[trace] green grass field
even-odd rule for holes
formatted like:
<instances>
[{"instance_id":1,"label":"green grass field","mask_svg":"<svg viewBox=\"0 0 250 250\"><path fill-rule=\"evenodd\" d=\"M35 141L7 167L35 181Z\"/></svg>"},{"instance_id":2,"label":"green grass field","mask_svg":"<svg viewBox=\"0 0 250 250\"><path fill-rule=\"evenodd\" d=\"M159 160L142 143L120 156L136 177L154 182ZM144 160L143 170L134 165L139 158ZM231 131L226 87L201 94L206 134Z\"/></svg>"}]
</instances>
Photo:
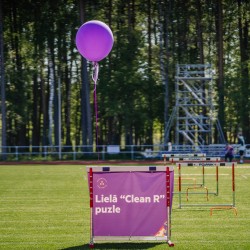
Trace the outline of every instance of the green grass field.
<instances>
[{"instance_id":1,"label":"green grass field","mask_svg":"<svg viewBox=\"0 0 250 250\"><path fill-rule=\"evenodd\" d=\"M85 166L77 165L0 165L0 249L75 249L89 249L90 231L90 219L89 199ZM250 165L238 165L236 171L236 205L238 213L236 217L233 210L215 210L210 217L210 207L190 207L178 208L178 195L174 197L172 216L172 235L171 240L175 244L174 249L246 249L250 249ZM219 196L209 195L209 201L207 202L205 195L189 195L189 204L193 202L209 203L232 203L231 186L231 168L220 168ZM168 244L159 242L138 242L124 243L111 242L107 243L95 243L95 249L168 249ZM184 177L195 176L199 182L201 172L199 168L190 168L182 171ZM214 190L214 169L207 169L206 174L206 186ZM182 197L183 204L187 204L185 193Z\"/></svg>"}]
</instances>

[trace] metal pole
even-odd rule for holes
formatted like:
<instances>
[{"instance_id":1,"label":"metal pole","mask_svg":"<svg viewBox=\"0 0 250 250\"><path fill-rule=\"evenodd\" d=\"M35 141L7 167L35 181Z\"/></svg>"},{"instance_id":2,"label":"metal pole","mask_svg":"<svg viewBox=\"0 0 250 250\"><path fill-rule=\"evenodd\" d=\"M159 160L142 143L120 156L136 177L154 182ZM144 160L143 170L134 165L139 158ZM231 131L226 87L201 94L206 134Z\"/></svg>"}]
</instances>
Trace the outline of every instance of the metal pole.
<instances>
[{"instance_id":1,"label":"metal pole","mask_svg":"<svg viewBox=\"0 0 250 250\"><path fill-rule=\"evenodd\" d=\"M178 180L179 184L178 182L179 186L178 184L179 194L179 208L181 208L181 164L179 164L178 167L179 179Z\"/></svg>"},{"instance_id":2,"label":"metal pole","mask_svg":"<svg viewBox=\"0 0 250 250\"><path fill-rule=\"evenodd\" d=\"M93 172L92 168L90 168L89 175L89 187L90 203L90 241L89 245L91 249L92 248L94 247L93 234Z\"/></svg>"},{"instance_id":3,"label":"metal pole","mask_svg":"<svg viewBox=\"0 0 250 250\"><path fill-rule=\"evenodd\" d=\"M233 207L235 207L235 166L233 162L232 167L232 185L233 199Z\"/></svg>"},{"instance_id":4,"label":"metal pole","mask_svg":"<svg viewBox=\"0 0 250 250\"><path fill-rule=\"evenodd\" d=\"M166 198L167 216L167 233L168 245L170 246L174 246L174 245L171 241L171 209L171 182L170 171L169 167L166 167Z\"/></svg>"},{"instance_id":5,"label":"metal pole","mask_svg":"<svg viewBox=\"0 0 250 250\"><path fill-rule=\"evenodd\" d=\"M218 197L219 191L219 174L218 171L219 173L218 169L218 165L216 165L216 194Z\"/></svg>"},{"instance_id":6,"label":"metal pole","mask_svg":"<svg viewBox=\"0 0 250 250\"><path fill-rule=\"evenodd\" d=\"M205 185L205 173L204 162L202 168L203 182L202 181L203 185L204 187Z\"/></svg>"}]
</instances>

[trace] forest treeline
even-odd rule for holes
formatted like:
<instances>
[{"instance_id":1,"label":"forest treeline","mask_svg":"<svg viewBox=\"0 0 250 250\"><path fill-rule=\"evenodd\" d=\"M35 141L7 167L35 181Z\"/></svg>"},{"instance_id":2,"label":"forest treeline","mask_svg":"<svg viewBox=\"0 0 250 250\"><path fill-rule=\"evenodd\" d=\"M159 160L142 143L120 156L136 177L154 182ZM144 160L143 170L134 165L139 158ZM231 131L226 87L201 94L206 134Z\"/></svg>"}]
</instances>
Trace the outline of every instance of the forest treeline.
<instances>
[{"instance_id":1,"label":"forest treeline","mask_svg":"<svg viewBox=\"0 0 250 250\"><path fill-rule=\"evenodd\" d=\"M1 118L1 146L55 145L95 145L96 128L93 96L92 63L81 57L76 48L75 38L78 28L85 22L91 20L101 20L110 27L114 36L114 45L110 55L99 63L100 69L97 87L98 113L98 144L147 144L162 143L164 139L164 128L175 105L175 84L176 64L211 64L215 72L214 99L219 120L227 140L235 143L238 130L242 129L248 143L250 139L250 86L249 75L250 63L249 56L250 52L249 35L250 5L247 0L220 0L216 1L210 0L83 0L75 1L71 0L0 0ZM174 127L169 139L174 140Z\"/></svg>"}]
</instances>

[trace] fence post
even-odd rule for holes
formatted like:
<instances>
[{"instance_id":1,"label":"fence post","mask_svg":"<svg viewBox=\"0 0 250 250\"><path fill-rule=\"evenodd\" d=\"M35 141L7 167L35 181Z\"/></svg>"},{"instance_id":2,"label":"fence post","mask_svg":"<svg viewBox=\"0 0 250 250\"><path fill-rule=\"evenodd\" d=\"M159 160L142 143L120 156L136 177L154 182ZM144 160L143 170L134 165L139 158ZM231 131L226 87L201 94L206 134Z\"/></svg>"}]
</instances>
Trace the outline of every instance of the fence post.
<instances>
[{"instance_id":1,"label":"fence post","mask_svg":"<svg viewBox=\"0 0 250 250\"><path fill-rule=\"evenodd\" d=\"M47 146L44 147L45 150L44 155L45 155L45 159L47 159Z\"/></svg>"},{"instance_id":2,"label":"fence post","mask_svg":"<svg viewBox=\"0 0 250 250\"><path fill-rule=\"evenodd\" d=\"M15 149L16 161L18 161L18 146L15 146Z\"/></svg>"},{"instance_id":3,"label":"fence post","mask_svg":"<svg viewBox=\"0 0 250 250\"><path fill-rule=\"evenodd\" d=\"M102 145L102 160L105 160L105 145Z\"/></svg>"},{"instance_id":4,"label":"fence post","mask_svg":"<svg viewBox=\"0 0 250 250\"><path fill-rule=\"evenodd\" d=\"M131 145L131 159L134 160L134 145Z\"/></svg>"}]
</instances>

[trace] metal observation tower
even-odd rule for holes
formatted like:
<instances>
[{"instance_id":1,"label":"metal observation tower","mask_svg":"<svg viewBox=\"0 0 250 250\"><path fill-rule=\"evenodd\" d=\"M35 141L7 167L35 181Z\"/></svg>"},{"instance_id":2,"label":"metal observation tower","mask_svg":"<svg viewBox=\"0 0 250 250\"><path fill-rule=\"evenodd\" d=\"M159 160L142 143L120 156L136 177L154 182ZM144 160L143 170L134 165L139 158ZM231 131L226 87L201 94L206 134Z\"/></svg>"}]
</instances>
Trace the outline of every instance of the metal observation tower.
<instances>
[{"instance_id":1,"label":"metal observation tower","mask_svg":"<svg viewBox=\"0 0 250 250\"><path fill-rule=\"evenodd\" d=\"M217 129L217 136L220 144L226 142L219 122L217 116L213 101L214 99L213 76L213 71L210 64L177 64L176 69L175 85L176 99L175 106L165 128L165 143L168 142L171 128L175 123L175 144L179 145L182 144L187 144L197 146L205 145L213 143L212 138L213 138L213 134Z\"/></svg>"}]
</instances>

